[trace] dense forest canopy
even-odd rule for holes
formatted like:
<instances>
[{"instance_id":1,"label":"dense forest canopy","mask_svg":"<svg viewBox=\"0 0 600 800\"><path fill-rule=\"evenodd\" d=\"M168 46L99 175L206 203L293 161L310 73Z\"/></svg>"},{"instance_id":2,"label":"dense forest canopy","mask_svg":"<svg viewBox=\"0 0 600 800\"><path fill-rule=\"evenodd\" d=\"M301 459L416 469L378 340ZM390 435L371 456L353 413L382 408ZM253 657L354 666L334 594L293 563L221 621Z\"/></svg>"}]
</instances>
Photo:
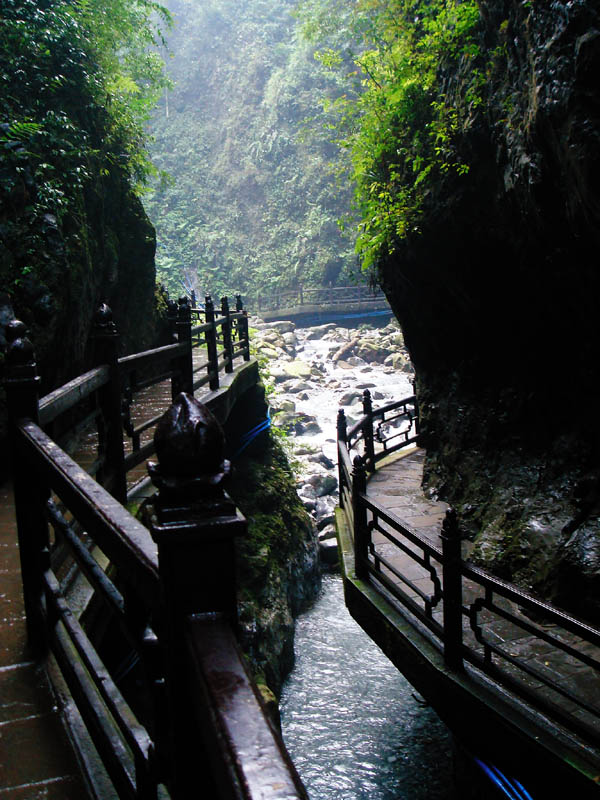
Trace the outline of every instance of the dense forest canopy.
<instances>
[{"instance_id":1,"label":"dense forest canopy","mask_svg":"<svg viewBox=\"0 0 600 800\"><path fill-rule=\"evenodd\" d=\"M468 172L470 166L458 150L457 137L471 124L473 111L481 104L480 88L485 80L477 41L479 10L476 0L359 0L354 4L325 0L301 0L298 12L306 38L317 46L315 57L334 74L344 91L323 105L337 119L334 126L360 218L357 246L363 269L369 271L380 259L393 253L397 242L418 230L423 201L434 185ZM465 103L457 104L442 83L441 70L451 64L458 75L465 63L470 67L464 90Z\"/></svg>"},{"instance_id":2,"label":"dense forest canopy","mask_svg":"<svg viewBox=\"0 0 600 800\"><path fill-rule=\"evenodd\" d=\"M171 22L168 12L153 0L1 0L0 5L0 302L4 317L14 312L29 325L43 373L51 383L83 364L92 315L100 301L111 302L127 347L150 339L154 322L152 315L154 288L154 234L137 199L141 188L153 171L146 149L145 121L167 82L160 53L163 32Z\"/></svg>"},{"instance_id":3,"label":"dense forest canopy","mask_svg":"<svg viewBox=\"0 0 600 800\"><path fill-rule=\"evenodd\" d=\"M173 57L168 68L175 87L163 100L152 124L154 158L173 180L146 198L146 207L158 230L158 266L161 280L178 292L182 281L213 292L289 289L299 285L346 281L358 271L355 244L364 270L368 273L382 255L393 251L395 241L418 228L422 202L434 181L468 172L468 164L455 148L454 133L469 122L469 114L480 101L481 70L473 69L468 104L455 109L445 98L437 81L440 62L474 60L480 55L473 36L479 16L476 0L390 0L360 0L352 5L334 0L252 0L243 4L219 0L200 4L187 0L169 0L176 28L169 42Z\"/></svg>"},{"instance_id":4,"label":"dense forest canopy","mask_svg":"<svg viewBox=\"0 0 600 800\"><path fill-rule=\"evenodd\" d=\"M3 288L17 290L25 275L39 271L49 229L64 230L66 247L82 233L77 230L77 218L82 212L83 196L93 176L107 176L113 168L123 172L135 187L144 183L153 170L145 148L144 125L165 84L163 64L155 49L170 18L164 8L149 0L18 0L2 0L0 11L0 148L2 156L1 215L3 257L0 262L0 277Z\"/></svg>"},{"instance_id":5,"label":"dense forest canopy","mask_svg":"<svg viewBox=\"0 0 600 800\"><path fill-rule=\"evenodd\" d=\"M353 240L341 232L336 221L348 213L351 193L348 183L336 180L337 149L331 142L320 100L338 94L337 77L328 75L313 57L314 46L304 40L294 15L295 0L249 0L243 3L220 0L199 3L194 0L168 0L176 24L168 43L172 55L167 68L175 87L161 101L150 130L155 139L152 150L157 166L170 174L171 181L143 199L158 234L157 266L160 278L176 293L181 292L180 279L191 276L200 292L223 293L265 291L348 280L357 267Z\"/></svg>"}]
</instances>

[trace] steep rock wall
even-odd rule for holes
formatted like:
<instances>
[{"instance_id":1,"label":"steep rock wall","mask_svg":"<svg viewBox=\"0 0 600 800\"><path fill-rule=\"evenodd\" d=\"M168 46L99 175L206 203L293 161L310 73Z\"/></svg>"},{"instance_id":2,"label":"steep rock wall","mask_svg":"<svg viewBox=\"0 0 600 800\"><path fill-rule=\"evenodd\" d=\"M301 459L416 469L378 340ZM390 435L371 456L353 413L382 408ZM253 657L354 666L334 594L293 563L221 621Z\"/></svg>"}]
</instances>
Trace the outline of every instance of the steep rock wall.
<instances>
[{"instance_id":1,"label":"steep rock wall","mask_svg":"<svg viewBox=\"0 0 600 800\"><path fill-rule=\"evenodd\" d=\"M30 330L45 388L62 383L86 367L93 314L102 301L112 307L124 351L142 349L154 342L156 325L154 252L155 234L139 200L133 193L125 177L115 170L112 175L97 177L86 189L78 215L68 218L59 226L51 213L32 219L16 212L8 202L0 211L0 221L5 232L0 268L10 290L7 296L16 317L24 320ZM23 253L18 246L25 233L40 245L36 251ZM10 284L10 277L21 274L26 263L31 265L22 277ZM37 230L35 240L31 233L32 228Z\"/></svg>"},{"instance_id":2,"label":"steep rock wall","mask_svg":"<svg viewBox=\"0 0 600 800\"><path fill-rule=\"evenodd\" d=\"M380 278L401 324L416 368L423 421L423 443L428 448L427 485L459 508L464 529L476 538L473 557L500 574L544 592L558 602L590 617L599 618L600 546L598 535L598 501L600 497L598 396L597 377L600 342L596 311L600 277L596 264L600 237L600 94L596 85L600 67L600 13L595 2L492 2L481 0L481 55L477 63L464 59L458 70L443 76L444 88L457 105L467 106L466 88L476 66L484 76L482 107L473 108L457 143L460 157L471 166L467 176L448 176L426 199L420 234L409 236L380 268Z\"/></svg>"}]
</instances>

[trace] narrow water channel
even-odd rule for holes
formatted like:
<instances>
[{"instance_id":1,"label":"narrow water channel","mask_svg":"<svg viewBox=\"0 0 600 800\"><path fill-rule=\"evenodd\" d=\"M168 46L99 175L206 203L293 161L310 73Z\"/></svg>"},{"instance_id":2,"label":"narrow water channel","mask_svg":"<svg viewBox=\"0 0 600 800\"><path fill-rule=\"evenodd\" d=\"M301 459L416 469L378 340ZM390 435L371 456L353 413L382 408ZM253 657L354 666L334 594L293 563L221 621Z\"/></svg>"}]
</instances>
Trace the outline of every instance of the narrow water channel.
<instances>
[{"instance_id":1,"label":"narrow water channel","mask_svg":"<svg viewBox=\"0 0 600 800\"><path fill-rule=\"evenodd\" d=\"M297 620L295 642L296 665L285 684L280 704L284 739L312 800L451 800L454 796L452 776L451 737L446 727L346 611L340 575L324 575L322 590L314 605ZM412 394L410 375L353 357L345 363L335 363L330 354L343 342L365 337L365 331L357 329L333 333L333 342L316 334L318 329L296 329L294 333L298 356L321 373L319 378L312 377L301 392L285 383L276 385L272 400L275 406L292 401L296 412L310 413L317 422L321 433L292 436L296 451L311 447L336 461L335 431L337 410L341 403L352 403L346 409L348 418L360 416L360 403L350 395L370 386L375 406ZM337 494L322 499L332 506L337 503Z\"/></svg>"},{"instance_id":2,"label":"narrow water channel","mask_svg":"<svg viewBox=\"0 0 600 800\"><path fill-rule=\"evenodd\" d=\"M336 575L324 576L321 594L310 610L297 620L295 646L296 664L284 687L281 702L282 725L285 742L312 800L450 800L455 798L452 787L451 741L447 728L349 615L345 608L341 578Z\"/></svg>"}]
</instances>

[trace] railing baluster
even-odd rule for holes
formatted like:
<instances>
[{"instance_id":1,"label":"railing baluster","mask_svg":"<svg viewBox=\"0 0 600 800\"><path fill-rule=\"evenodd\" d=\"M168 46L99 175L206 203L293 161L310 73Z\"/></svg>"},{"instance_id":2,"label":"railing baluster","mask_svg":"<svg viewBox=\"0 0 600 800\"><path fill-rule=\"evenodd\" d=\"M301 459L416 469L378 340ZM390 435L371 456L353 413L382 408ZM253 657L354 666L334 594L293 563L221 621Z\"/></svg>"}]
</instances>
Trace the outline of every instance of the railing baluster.
<instances>
[{"instance_id":1,"label":"railing baluster","mask_svg":"<svg viewBox=\"0 0 600 800\"><path fill-rule=\"evenodd\" d=\"M219 374L216 331L215 320L215 311L213 302L211 296L207 295L205 298L205 307L206 323L211 325L210 329L206 332L207 356L208 363L207 370L210 379L209 384L211 390L214 391L219 388Z\"/></svg>"},{"instance_id":2,"label":"railing baluster","mask_svg":"<svg viewBox=\"0 0 600 800\"><path fill-rule=\"evenodd\" d=\"M367 559L368 561L369 533L366 508L362 499L362 495L366 494L366 470L361 457L356 455L353 462L352 483L352 494L354 521L355 572L357 577L363 579L367 578L368 574Z\"/></svg>"},{"instance_id":3,"label":"railing baluster","mask_svg":"<svg viewBox=\"0 0 600 800\"><path fill-rule=\"evenodd\" d=\"M247 311L244 310L242 298L239 293L236 297L236 311L243 314L242 318L238 320L238 330L241 338L244 342L243 358L245 362L250 360L250 344L249 335L248 316Z\"/></svg>"},{"instance_id":4,"label":"railing baluster","mask_svg":"<svg viewBox=\"0 0 600 800\"><path fill-rule=\"evenodd\" d=\"M99 447L103 452L99 452L100 468L96 478L121 504L126 502L127 486L124 454L120 379L118 360L118 347L119 337L112 318L112 312L106 304L102 304L95 314L93 335L94 343L94 357L96 366L107 365L109 369L109 382L98 390L98 397L101 414L99 433Z\"/></svg>"},{"instance_id":5,"label":"railing baluster","mask_svg":"<svg viewBox=\"0 0 600 800\"><path fill-rule=\"evenodd\" d=\"M441 533L442 545L443 597L444 659L447 666L453 669L462 669L463 665L462 652L462 577L460 568L461 564L461 540L457 522L456 511L450 508L446 511Z\"/></svg>"},{"instance_id":6,"label":"railing baluster","mask_svg":"<svg viewBox=\"0 0 600 800\"><path fill-rule=\"evenodd\" d=\"M340 508L344 509L344 487L346 486L345 471L343 465L340 449L347 447L347 422L344 410L341 407L338 411L337 420L338 457L338 473L339 495L339 502Z\"/></svg>"},{"instance_id":7,"label":"railing baluster","mask_svg":"<svg viewBox=\"0 0 600 800\"><path fill-rule=\"evenodd\" d=\"M233 372L233 352L232 335L229 302L227 297L221 297L221 312L224 319L222 326L223 340L225 355L225 372L229 373Z\"/></svg>"},{"instance_id":8,"label":"railing baluster","mask_svg":"<svg viewBox=\"0 0 600 800\"><path fill-rule=\"evenodd\" d=\"M373 412L371 395L368 388L363 391L363 399L362 399L364 419L363 426L363 432L365 451L365 465L369 472L374 472L375 468L374 436L373 429Z\"/></svg>"},{"instance_id":9,"label":"railing baluster","mask_svg":"<svg viewBox=\"0 0 600 800\"><path fill-rule=\"evenodd\" d=\"M165 603L162 636L167 669L167 686L170 714L170 757L172 765L171 795L177 800L188 799L198 781L199 761L205 761L201 768L210 775L210 764L207 756L197 744L198 736L192 707L197 697L190 697L189 674L189 659L184 631L187 617L204 612L223 612L235 628L237 616L234 539L246 533L248 525L222 487L229 470L229 463L223 460L225 443L221 427L209 410L189 395L182 395L162 418L156 429L155 440L159 463L149 465L152 481L159 491L155 504L150 532L158 547L160 580ZM198 441L203 443L198 451Z\"/></svg>"},{"instance_id":10,"label":"railing baluster","mask_svg":"<svg viewBox=\"0 0 600 800\"><path fill-rule=\"evenodd\" d=\"M187 297L181 297L179 301L177 321L176 326L178 342L187 344L187 348L184 354L176 358L173 365L174 369L174 373L171 384L172 400L174 401L181 392L193 394L193 360L191 327L191 308Z\"/></svg>"},{"instance_id":11,"label":"railing baluster","mask_svg":"<svg viewBox=\"0 0 600 800\"><path fill-rule=\"evenodd\" d=\"M16 319L6 326L7 349L4 385L6 394L12 461L16 517L24 603L29 647L36 658L43 655L47 647L44 616L42 609L43 585L42 576L49 545L46 505L49 498L48 486L43 476L25 457L16 426L18 419L27 418L37 423L39 419L38 408L38 390L39 384L33 347L26 335L25 325Z\"/></svg>"},{"instance_id":12,"label":"railing baluster","mask_svg":"<svg viewBox=\"0 0 600 800\"><path fill-rule=\"evenodd\" d=\"M178 307L176 301L169 299L167 303L167 318L169 329L169 339L168 344L172 344L177 339L177 325Z\"/></svg>"}]
</instances>

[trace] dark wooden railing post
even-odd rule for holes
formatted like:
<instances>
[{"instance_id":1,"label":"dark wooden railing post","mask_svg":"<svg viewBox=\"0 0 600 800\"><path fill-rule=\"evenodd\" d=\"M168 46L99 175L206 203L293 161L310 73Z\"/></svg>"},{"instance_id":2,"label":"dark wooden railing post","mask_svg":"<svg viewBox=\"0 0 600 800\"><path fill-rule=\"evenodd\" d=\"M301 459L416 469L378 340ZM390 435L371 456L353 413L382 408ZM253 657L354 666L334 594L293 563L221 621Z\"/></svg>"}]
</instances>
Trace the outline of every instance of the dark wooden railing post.
<instances>
[{"instance_id":1,"label":"dark wooden railing post","mask_svg":"<svg viewBox=\"0 0 600 800\"><path fill-rule=\"evenodd\" d=\"M195 290L191 289L190 296L192 310L197 308L197 300Z\"/></svg>"},{"instance_id":2,"label":"dark wooden railing post","mask_svg":"<svg viewBox=\"0 0 600 800\"><path fill-rule=\"evenodd\" d=\"M42 600L43 594L42 574L48 564L49 550L48 526L46 512L49 491L43 476L27 458L24 452L16 426L19 419L28 419L39 423L38 408L39 378L37 374L33 347L26 335L26 326L21 322L15 319L6 326L7 347L4 386L6 395L12 463L13 482L24 602L29 645L35 657L41 656L46 648L46 639Z\"/></svg>"},{"instance_id":3,"label":"dark wooden railing post","mask_svg":"<svg viewBox=\"0 0 600 800\"><path fill-rule=\"evenodd\" d=\"M224 346L225 372L229 373L233 372L233 354L232 331L230 315L229 301L227 297L221 297L221 313L225 320L222 325L223 340Z\"/></svg>"},{"instance_id":4,"label":"dark wooden railing post","mask_svg":"<svg viewBox=\"0 0 600 800\"><path fill-rule=\"evenodd\" d=\"M341 448L347 448L347 422L344 410L341 407L338 411L337 420L338 470L339 500L340 508L344 508L344 502L343 489L346 483L345 473L342 460L340 453Z\"/></svg>"},{"instance_id":5,"label":"dark wooden railing post","mask_svg":"<svg viewBox=\"0 0 600 800\"><path fill-rule=\"evenodd\" d=\"M461 540L457 522L456 511L450 508L446 512L442 527L441 537L442 541L443 599L444 660L447 666L453 669L461 669L463 665L462 654L462 591L461 558Z\"/></svg>"},{"instance_id":6,"label":"dark wooden railing post","mask_svg":"<svg viewBox=\"0 0 600 800\"><path fill-rule=\"evenodd\" d=\"M107 365L109 370L109 382L99 390L98 394L101 417L98 428L99 436L99 455L100 467L95 479L102 485L122 504L126 503L127 487L124 452L120 375L118 362L119 336L114 323L111 309L104 302L94 314L93 336L94 362L96 366Z\"/></svg>"},{"instance_id":7,"label":"dark wooden railing post","mask_svg":"<svg viewBox=\"0 0 600 800\"><path fill-rule=\"evenodd\" d=\"M364 418L363 427L363 432L365 452L365 465L369 472L373 472L375 468L374 434L373 431L373 411L371 395L369 389L364 389L362 400Z\"/></svg>"},{"instance_id":8,"label":"dark wooden railing post","mask_svg":"<svg viewBox=\"0 0 600 800\"><path fill-rule=\"evenodd\" d=\"M243 317L238 322L238 329L240 337L244 342L243 357L244 361L250 361L250 348L249 333L248 316L247 311L244 310L242 298L240 294L236 294L236 311L243 314Z\"/></svg>"},{"instance_id":9,"label":"dark wooden railing post","mask_svg":"<svg viewBox=\"0 0 600 800\"><path fill-rule=\"evenodd\" d=\"M169 299L167 302L167 319L169 327L169 340L168 344L171 344L176 341L177 335L177 326L178 306L176 300Z\"/></svg>"},{"instance_id":10,"label":"dark wooden railing post","mask_svg":"<svg viewBox=\"0 0 600 800\"><path fill-rule=\"evenodd\" d=\"M353 505L354 527L355 571L357 578L364 579L368 577L367 565L369 545L369 533L366 508L362 499L362 495L366 494L367 483L365 466L361 457L356 455L353 462L352 483L352 499Z\"/></svg>"},{"instance_id":11,"label":"dark wooden railing post","mask_svg":"<svg viewBox=\"0 0 600 800\"><path fill-rule=\"evenodd\" d=\"M416 383L416 378L413 378L412 382L413 392L415 399L414 405L415 411L414 421L415 431L415 435L417 438L417 446L419 443L420 427L419 410L417 394Z\"/></svg>"},{"instance_id":12,"label":"dark wooden railing post","mask_svg":"<svg viewBox=\"0 0 600 800\"><path fill-rule=\"evenodd\" d=\"M205 317L206 323L211 325L210 329L206 332L207 354L208 365L207 369L210 380L209 383L210 389L214 391L219 388L219 374L217 344L217 339L215 323L215 311L213 302L211 296L207 295L205 298Z\"/></svg>"},{"instance_id":13,"label":"dark wooden railing post","mask_svg":"<svg viewBox=\"0 0 600 800\"><path fill-rule=\"evenodd\" d=\"M193 720L194 697L190 693L185 626L189 615L223 612L235 627L237 619L235 538L246 534L246 522L222 487L231 469L224 457L225 442L221 426L208 409L189 395L182 393L158 423L154 439L159 463L149 464L151 478L158 491L150 527L152 536L158 547L159 570L164 608L159 632L167 662L167 689L170 712L170 760L172 767L171 794L178 800L195 796L209 766L197 763L202 757ZM207 790L206 796L216 796Z\"/></svg>"},{"instance_id":14,"label":"dark wooden railing post","mask_svg":"<svg viewBox=\"0 0 600 800\"><path fill-rule=\"evenodd\" d=\"M187 297L181 297L179 301L176 327L178 343L187 345L186 351L181 355L174 359L174 375L172 381L172 399L174 400L182 391L193 395L193 357L191 337L191 308Z\"/></svg>"}]
</instances>

